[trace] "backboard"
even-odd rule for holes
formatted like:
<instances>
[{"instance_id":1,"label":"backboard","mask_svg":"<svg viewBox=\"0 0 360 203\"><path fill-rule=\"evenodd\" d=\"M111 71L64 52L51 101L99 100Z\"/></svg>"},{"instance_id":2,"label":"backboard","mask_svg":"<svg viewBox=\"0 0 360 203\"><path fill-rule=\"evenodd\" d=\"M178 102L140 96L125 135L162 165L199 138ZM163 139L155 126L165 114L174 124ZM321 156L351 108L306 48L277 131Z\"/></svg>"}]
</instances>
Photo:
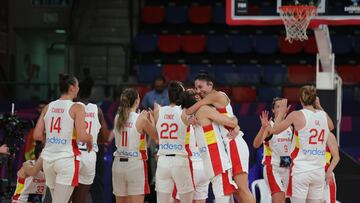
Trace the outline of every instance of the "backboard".
<instances>
[{"instance_id":1,"label":"backboard","mask_svg":"<svg viewBox=\"0 0 360 203\"><path fill-rule=\"evenodd\" d=\"M294 0L261 0L226 0L226 16L227 24L232 25L254 25L263 26L284 25L279 15L279 6L293 4ZM310 27L315 27L322 24L337 26L346 25L360 25L360 0L318 0L313 4L318 6L318 15L311 20ZM310 0L299 0L297 2L309 4Z\"/></svg>"}]
</instances>

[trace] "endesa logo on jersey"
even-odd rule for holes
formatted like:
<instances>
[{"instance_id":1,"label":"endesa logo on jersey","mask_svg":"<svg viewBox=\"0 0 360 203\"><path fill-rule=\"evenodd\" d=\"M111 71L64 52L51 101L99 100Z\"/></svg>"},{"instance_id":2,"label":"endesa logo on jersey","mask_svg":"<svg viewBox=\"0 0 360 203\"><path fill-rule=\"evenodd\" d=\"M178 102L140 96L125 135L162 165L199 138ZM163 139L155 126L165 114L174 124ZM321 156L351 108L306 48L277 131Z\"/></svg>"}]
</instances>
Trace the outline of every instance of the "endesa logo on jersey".
<instances>
[{"instance_id":1,"label":"endesa logo on jersey","mask_svg":"<svg viewBox=\"0 0 360 203\"><path fill-rule=\"evenodd\" d=\"M117 151L120 156L131 157L139 157L139 152L135 151L118 150Z\"/></svg>"},{"instance_id":2,"label":"endesa logo on jersey","mask_svg":"<svg viewBox=\"0 0 360 203\"><path fill-rule=\"evenodd\" d=\"M200 154L208 152L207 151L207 147L203 146L205 147L199 147L199 150Z\"/></svg>"},{"instance_id":3,"label":"endesa logo on jersey","mask_svg":"<svg viewBox=\"0 0 360 203\"><path fill-rule=\"evenodd\" d=\"M303 153L303 154L308 155L321 156L325 156L325 150L319 149L315 148L317 149L302 149Z\"/></svg>"},{"instance_id":4,"label":"endesa logo on jersey","mask_svg":"<svg viewBox=\"0 0 360 203\"><path fill-rule=\"evenodd\" d=\"M184 149L184 147L180 144L176 144L164 143L166 144L161 144L159 145L159 149L168 150L179 150L179 151Z\"/></svg>"},{"instance_id":5,"label":"endesa logo on jersey","mask_svg":"<svg viewBox=\"0 0 360 203\"><path fill-rule=\"evenodd\" d=\"M51 137L53 138L47 138L47 143L54 144L66 145L67 143L67 141L68 140L55 137Z\"/></svg>"}]
</instances>

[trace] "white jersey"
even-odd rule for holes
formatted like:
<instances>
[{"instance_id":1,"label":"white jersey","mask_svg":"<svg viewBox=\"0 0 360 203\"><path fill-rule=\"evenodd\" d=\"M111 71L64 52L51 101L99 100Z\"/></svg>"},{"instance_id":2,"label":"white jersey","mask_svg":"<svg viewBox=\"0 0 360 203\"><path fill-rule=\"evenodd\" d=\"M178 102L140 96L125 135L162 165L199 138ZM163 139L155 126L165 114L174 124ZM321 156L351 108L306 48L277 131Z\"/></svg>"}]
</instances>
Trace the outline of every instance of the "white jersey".
<instances>
[{"instance_id":1,"label":"white jersey","mask_svg":"<svg viewBox=\"0 0 360 203\"><path fill-rule=\"evenodd\" d=\"M118 115L116 115L114 124L115 142L117 149L113 155L116 157L132 158L142 160L147 160L147 149L146 145L145 134L141 134L136 128L136 124L139 114L135 112L131 112L127 121L123 126L120 131L116 128Z\"/></svg>"},{"instance_id":2,"label":"white jersey","mask_svg":"<svg viewBox=\"0 0 360 203\"><path fill-rule=\"evenodd\" d=\"M40 171L39 173L34 176L30 176L26 178L18 178L15 192L12 198L13 202L40 202L44 199L46 190L45 179L45 177L44 172ZM36 161L32 160L31 159L31 164L34 165Z\"/></svg>"},{"instance_id":3,"label":"white jersey","mask_svg":"<svg viewBox=\"0 0 360 203\"><path fill-rule=\"evenodd\" d=\"M181 118L182 110L180 106L163 106L165 107L160 107L159 112L158 120L156 126L157 131L159 135L159 148L158 155L174 154L187 156L191 154L189 154L185 147L186 143L186 137L187 127L184 123Z\"/></svg>"},{"instance_id":4,"label":"white jersey","mask_svg":"<svg viewBox=\"0 0 360 203\"><path fill-rule=\"evenodd\" d=\"M75 103L70 100L57 100L52 102L48 105L48 109L44 117L46 137L46 143L41 155L44 160L49 161L53 161L62 158L67 158L76 156L80 154L76 141L77 139L74 126L74 121L71 117L69 113L70 108Z\"/></svg>"},{"instance_id":5,"label":"white jersey","mask_svg":"<svg viewBox=\"0 0 360 203\"><path fill-rule=\"evenodd\" d=\"M304 128L295 132L293 144L294 145L294 149L291 154L291 157L293 161L292 174L304 172L318 169L323 171L326 163L326 144L329 134L329 130L326 113L324 111L316 110L315 112L305 109L300 110L304 115L306 123Z\"/></svg>"},{"instance_id":6,"label":"white jersey","mask_svg":"<svg viewBox=\"0 0 360 203\"><path fill-rule=\"evenodd\" d=\"M97 141L99 132L101 128L101 126L98 115L98 108L96 104L89 103L86 105L85 105L81 103L80 104L84 105L85 109L85 118L86 128L86 132L92 135L93 139L93 150L96 152L98 152L98 148ZM80 150L81 149L86 150L87 148L86 143L80 142L78 142L78 146Z\"/></svg>"},{"instance_id":7,"label":"white jersey","mask_svg":"<svg viewBox=\"0 0 360 203\"><path fill-rule=\"evenodd\" d=\"M191 126L187 129L189 129L189 147L192 154L192 156L190 158L193 162L202 161L200 151L197 144L195 135L195 131L193 126Z\"/></svg>"},{"instance_id":8,"label":"white jersey","mask_svg":"<svg viewBox=\"0 0 360 203\"><path fill-rule=\"evenodd\" d=\"M293 132L290 126L287 129L282 132L278 134L270 135L272 136L267 138L269 139L264 141L264 154L262 162L265 165L273 165L280 166L280 158L283 157L289 157L291 149L290 150ZM275 122L271 121L270 123L271 127L273 127Z\"/></svg>"},{"instance_id":9,"label":"white jersey","mask_svg":"<svg viewBox=\"0 0 360 203\"><path fill-rule=\"evenodd\" d=\"M222 136L220 134L219 129L219 125L212 123L211 125L200 127L201 126L195 127L196 140L204 165L204 169L205 173L208 178L212 178L222 173L231 168L231 163L227 153L226 152L225 147Z\"/></svg>"}]
</instances>

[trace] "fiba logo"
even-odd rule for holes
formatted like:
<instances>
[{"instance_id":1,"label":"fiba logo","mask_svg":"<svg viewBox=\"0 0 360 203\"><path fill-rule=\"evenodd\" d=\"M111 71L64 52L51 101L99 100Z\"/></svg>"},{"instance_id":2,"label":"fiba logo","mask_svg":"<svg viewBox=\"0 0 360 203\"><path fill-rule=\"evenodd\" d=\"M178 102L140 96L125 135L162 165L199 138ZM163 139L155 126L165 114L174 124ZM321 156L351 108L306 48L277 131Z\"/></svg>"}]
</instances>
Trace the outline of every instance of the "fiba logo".
<instances>
[{"instance_id":1,"label":"fiba logo","mask_svg":"<svg viewBox=\"0 0 360 203\"><path fill-rule=\"evenodd\" d=\"M351 6L344 7L344 11L350 14L356 13L360 13L360 8L359 3L358 5L359 0L351 0L352 4Z\"/></svg>"},{"instance_id":2,"label":"fiba logo","mask_svg":"<svg viewBox=\"0 0 360 203\"><path fill-rule=\"evenodd\" d=\"M242 9L246 9L247 7L247 3L238 3L237 6L237 8Z\"/></svg>"}]
</instances>

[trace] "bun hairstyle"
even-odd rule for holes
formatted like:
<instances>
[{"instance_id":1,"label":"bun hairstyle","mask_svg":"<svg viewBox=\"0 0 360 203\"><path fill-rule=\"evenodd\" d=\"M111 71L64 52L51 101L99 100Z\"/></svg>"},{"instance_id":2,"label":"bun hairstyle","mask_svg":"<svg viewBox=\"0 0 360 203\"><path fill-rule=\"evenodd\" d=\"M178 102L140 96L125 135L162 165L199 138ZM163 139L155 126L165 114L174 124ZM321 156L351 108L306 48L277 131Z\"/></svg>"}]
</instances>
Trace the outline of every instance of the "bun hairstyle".
<instances>
[{"instance_id":1,"label":"bun hairstyle","mask_svg":"<svg viewBox=\"0 0 360 203\"><path fill-rule=\"evenodd\" d=\"M171 103L175 104L179 102L178 101L182 92L184 92L184 88L181 82L177 81L170 81L168 87L168 95L170 103Z\"/></svg>"},{"instance_id":2,"label":"bun hairstyle","mask_svg":"<svg viewBox=\"0 0 360 203\"><path fill-rule=\"evenodd\" d=\"M304 86L300 88L299 93L299 98L300 100L305 106L310 105L314 105L317 96L316 89L314 86Z\"/></svg>"},{"instance_id":3,"label":"bun hairstyle","mask_svg":"<svg viewBox=\"0 0 360 203\"><path fill-rule=\"evenodd\" d=\"M177 103L177 105L179 105L183 108L188 108L195 104L197 101L195 97L196 93L193 89L189 89L187 90L183 92L182 92Z\"/></svg>"},{"instance_id":4,"label":"bun hairstyle","mask_svg":"<svg viewBox=\"0 0 360 203\"><path fill-rule=\"evenodd\" d=\"M118 112L118 116L116 124L116 128L120 131L125 122L128 120L130 114L130 110L133 105L138 97L138 93L135 89L131 88L126 88L122 93L120 97L120 100Z\"/></svg>"},{"instance_id":5,"label":"bun hairstyle","mask_svg":"<svg viewBox=\"0 0 360 203\"><path fill-rule=\"evenodd\" d=\"M59 77L59 89L61 94L64 94L68 92L70 86L73 85L75 86L77 82L77 80L75 76L66 74L61 74L60 72Z\"/></svg>"}]
</instances>

